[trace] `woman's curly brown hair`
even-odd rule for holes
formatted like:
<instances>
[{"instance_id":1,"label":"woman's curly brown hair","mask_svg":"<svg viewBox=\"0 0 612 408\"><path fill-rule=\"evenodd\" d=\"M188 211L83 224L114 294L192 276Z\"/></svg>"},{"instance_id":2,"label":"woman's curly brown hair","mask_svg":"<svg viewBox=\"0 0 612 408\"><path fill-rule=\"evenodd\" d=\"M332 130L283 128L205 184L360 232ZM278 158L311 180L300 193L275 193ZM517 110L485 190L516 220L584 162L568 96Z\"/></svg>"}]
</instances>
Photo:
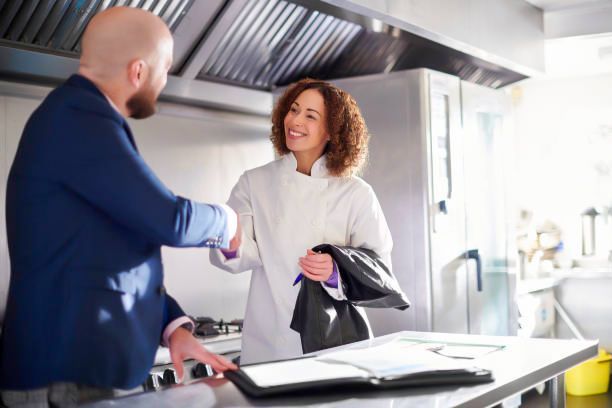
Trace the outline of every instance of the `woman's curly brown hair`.
<instances>
[{"instance_id":1,"label":"woman's curly brown hair","mask_svg":"<svg viewBox=\"0 0 612 408\"><path fill-rule=\"evenodd\" d=\"M334 176L349 176L359 172L367 159L369 135L365 122L355 100L346 92L327 82L305 78L289 86L278 101L272 114L272 132L270 138L277 153L282 156L290 152L286 144L284 125L284 120L292 104L301 93L308 89L316 89L323 97L326 110L327 121L326 126L330 139L325 149L327 171Z\"/></svg>"}]
</instances>

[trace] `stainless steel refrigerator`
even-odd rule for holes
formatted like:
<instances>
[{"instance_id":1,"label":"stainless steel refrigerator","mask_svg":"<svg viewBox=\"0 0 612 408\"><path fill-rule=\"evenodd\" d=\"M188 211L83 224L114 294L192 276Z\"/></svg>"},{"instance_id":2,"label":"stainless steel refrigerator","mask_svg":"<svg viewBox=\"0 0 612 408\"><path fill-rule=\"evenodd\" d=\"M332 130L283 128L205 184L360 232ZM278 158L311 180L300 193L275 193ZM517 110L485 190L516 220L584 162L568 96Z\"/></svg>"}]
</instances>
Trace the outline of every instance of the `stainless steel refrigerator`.
<instances>
[{"instance_id":1,"label":"stainless steel refrigerator","mask_svg":"<svg viewBox=\"0 0 612 408\"><path fill-rule=\"evenodd\" d=\"M463 82L459 78L425 69L406 71L339 80L334 82L353 95L359 104L371 134L369 163L364 172L363 178L372 185L381 203L394 240L392 259L394 272L412 302L412 307L404 312L392 310L368 310L374 333L379 335L401 330L410 330L501 335L514 334L516 323L514 300L515 275L513 266L512 209L508 169L511 103L509 97L502 92Z\"/></svg>"}]
</instances>

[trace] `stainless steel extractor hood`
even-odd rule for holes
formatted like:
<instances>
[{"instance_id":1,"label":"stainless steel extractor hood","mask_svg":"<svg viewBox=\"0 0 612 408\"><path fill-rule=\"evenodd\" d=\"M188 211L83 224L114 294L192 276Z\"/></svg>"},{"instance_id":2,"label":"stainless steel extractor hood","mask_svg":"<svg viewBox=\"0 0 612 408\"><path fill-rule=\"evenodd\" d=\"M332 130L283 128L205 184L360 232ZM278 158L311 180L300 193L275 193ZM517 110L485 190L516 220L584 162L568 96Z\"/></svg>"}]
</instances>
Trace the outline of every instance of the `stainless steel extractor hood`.
<instances>
[{"instance_id":1,"label":"stainless steel extractor hood","mask_svg":"<svg viewBox=\"0 0 612 408\"><path fill-rule=\"evenodd\" d=\"M146 9L160 16L172 30L175 40L175 61L167 87L162 96L168 100L264 114L269 111L270 90L306 76L329 79L423 67L456 75L468 81L496 88L524 79L525 75L445 46L374 19L323 1L240 0L0 0L0 78L46 84L57 83L76 70L81 38L84 28L93 15L109 7L128 6Z\"/></svg>"}]
</instances>

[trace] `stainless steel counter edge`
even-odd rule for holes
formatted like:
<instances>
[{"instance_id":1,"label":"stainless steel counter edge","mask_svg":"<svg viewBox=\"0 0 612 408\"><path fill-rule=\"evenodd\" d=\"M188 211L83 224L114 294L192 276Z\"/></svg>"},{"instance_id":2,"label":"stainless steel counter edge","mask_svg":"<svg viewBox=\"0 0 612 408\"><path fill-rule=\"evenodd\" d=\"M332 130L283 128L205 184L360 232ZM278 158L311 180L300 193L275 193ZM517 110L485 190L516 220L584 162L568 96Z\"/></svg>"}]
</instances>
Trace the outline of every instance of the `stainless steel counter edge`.
<instances>
[{"instance_id":1,"label":"stainless steel counter edge","mask_svg":"<svg viewBox=\"0 0 612 408\"><path fill-rule=\"evenodd\" d=\"M551 276L559 280L568 278L577 279L593 279L612 278L612 268L605 268L599 267L597 268L575 268L558 270L554 270Z\"/></svg>"},{"instance_id":2,"label":"stainless steel counter edge","mask_svg":"<svg viewBox=\"0 0 612 408\"><path fill-rule=\"evenodd\" d=\"M550 366L544 367L530 374L523 377L519 380L508 383L494 390L489 391L478 397L469 401L468 403L457 405L457 408L478 406L487 407L492 406L504 400L507 395L513 395L521 392L533 387L534 383L538 383L542 381L535 381L531 378L540 378L544 377L547 381L565 372L568 368L576 365L598 355L598 341L593 341L591 345L579 353L561 360ZM498 397L499 393L505 397Z\"/></svg>"},{"instance_id":3,"label":"stainless steel counter edge","mask_svg":"<svg viewBox=\"0 0 612 408\"><path fill-rule=\"evenodd\" d=\"M519 295L541 291L553 288L559 284L560 279L555 277L546 277L544 278L536 278L524 279L517 282L516 294Z\"/></svg>"},{"instance_id":4,"label":"stainless steel counter edge","mask_svg":"<svg viewBox=\"0 0 612 408\"><path fill-rule=\"evenodd\" d=\"M339 406L373 406L372 402L377 400L376 406L455 407L485 407L494 405L541 382L552 379L559 384L558 380L564 371L596 355L598 342L590 341L547 339L530 339L514 337L469 335L444 333L404 331L341 347L347 349L377 346L398 337L440 342L478 344L496 344L505 346L504 350L487 354L474 360L475 365L493 370L495 382L456 387L433 387L396 389L385 392L376 391L360 393L350 392L329 394L313 394L260 400L248 398L234 384L223 379L209 378L196 381L183 386L172 387L158 392L141 393L127 397L100 401L87 405L91 408L116 407L184 406L188 407L247 406L316 406L320 407Z\"/></svg>"}]
</instances>

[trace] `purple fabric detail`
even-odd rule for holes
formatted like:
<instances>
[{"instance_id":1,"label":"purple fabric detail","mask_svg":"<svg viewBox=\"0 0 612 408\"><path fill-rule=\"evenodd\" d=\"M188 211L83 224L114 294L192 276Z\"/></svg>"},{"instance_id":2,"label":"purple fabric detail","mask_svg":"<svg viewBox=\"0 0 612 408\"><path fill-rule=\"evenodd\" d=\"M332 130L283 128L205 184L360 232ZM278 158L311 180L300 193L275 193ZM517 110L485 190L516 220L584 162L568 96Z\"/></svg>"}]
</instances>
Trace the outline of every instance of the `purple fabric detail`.
<instances>
[{"instance_id":1,"label":"purple fabric detail","mask_svg":"<svg viewBox=\"0 0 612 408\"><path fill-rule=\"evenodd\" d=\"M335 261L331 261L333 262L333 271L330 277L325 283L326 286L334 288L338 288L338 273L337 266Z\"/></svg>"},{"instance_id":2,"label":"purple fabric detail","mask_svg":"<svg viewBox=\"0 0 612 408\"><path fill-rule=\"evenodd\" d=\"M238 250L231 251L221 250L224 255L226 259L233 259L237 257L237 254Z\"/></svg>"}]
</instances>

